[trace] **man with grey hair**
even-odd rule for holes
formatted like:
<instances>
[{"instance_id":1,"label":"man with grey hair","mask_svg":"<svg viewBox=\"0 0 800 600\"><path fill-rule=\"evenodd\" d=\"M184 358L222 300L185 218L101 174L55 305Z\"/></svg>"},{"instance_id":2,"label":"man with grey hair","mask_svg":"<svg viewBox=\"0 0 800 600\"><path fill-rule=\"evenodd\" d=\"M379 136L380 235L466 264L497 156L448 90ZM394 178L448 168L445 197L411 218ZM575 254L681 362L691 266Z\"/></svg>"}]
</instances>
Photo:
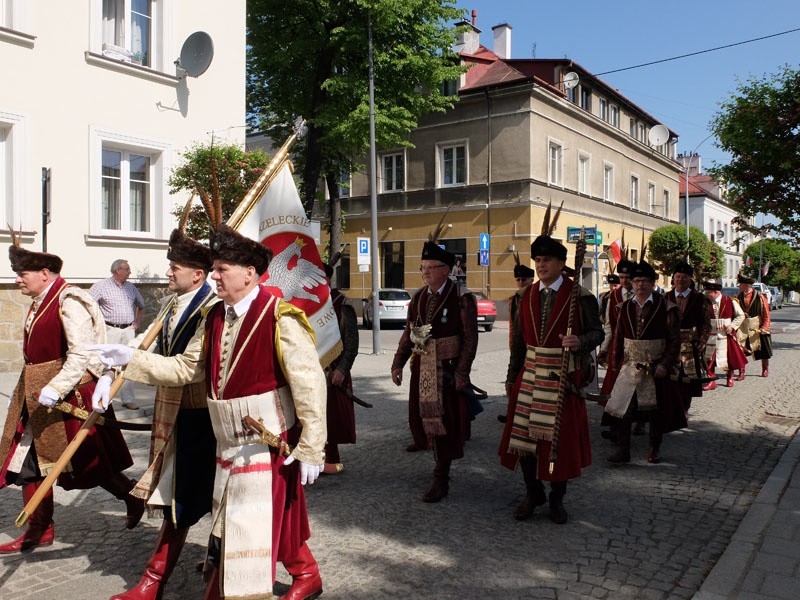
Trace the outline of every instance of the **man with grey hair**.
<instances>
[{"instance_id":1,"label":"man with grey hair","mask_svg":"<svg viewBox=\"0 0 800 600\"><path fill-rule=\"evenodd\" d=\"M90 295L97 301L106 324L107 339L108 343L116 343L127 344L135 337L135 333L141 322L144 311L144 300L136 287L128 281L131 271L128 261L124 259L116 259L111 265L111 277L99 281L92 285L89 291ZM134 399L134 394L131 385L125 384L120 391L123 407L134 410L139 408Z\"/></svg>"}]
</instances>

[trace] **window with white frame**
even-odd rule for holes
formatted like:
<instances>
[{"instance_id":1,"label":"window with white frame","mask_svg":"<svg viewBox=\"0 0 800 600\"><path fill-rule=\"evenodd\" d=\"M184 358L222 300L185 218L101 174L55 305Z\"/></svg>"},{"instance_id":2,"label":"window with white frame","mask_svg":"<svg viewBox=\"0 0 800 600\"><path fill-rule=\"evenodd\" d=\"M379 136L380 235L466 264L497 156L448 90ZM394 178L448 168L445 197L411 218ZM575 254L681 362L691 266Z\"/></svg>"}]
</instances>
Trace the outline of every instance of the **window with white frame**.
<instances>
[{"instance_id":1,"label":"window with white frame","mask_svg":"<svg viewBox=\"0 0 800 600\"><path fill-rule=\"evenodd\" d=\"M152 210L152 157L144 153L104 145L102 152L102 209L101 226L103 230L134 234L151 233L153 229Z\"/></svg>"},{"instance_id":2,"label":"window with white frame","mask_svg":"<svg viewBox=\"0 0 800 600\"><path fill-rule=\"evenodd\" d=\"M563 148L559 143L550 140L548 148L548 183L555 185L562 185L562 170Z\"/></svg>"},{"instance_id":3,"label":"window with white frame","mask_svg":"<svg viewBox=\"0 0 800 600\"><path fill-rule=\"evenodd\" d=\"M590 172L590 159L589 155L583 154L579 154L578 161L578 192L584 194L589 194Z\"/></svg>"},{"instance_id":4,"label":"window with white frame","mask_svg":"<svg viewBox=\"0 0 800 600\"><path fill-rule=\"evenodd\" d=\"M637 123L635 119L631 117L630 122L630 128L629 133L631 138L636 138L637 130Z\"/></svg>"},{"instance_id":5,"label":"window with white frame","mask_svg":"<svg viewBox=\"0 0 800 600\"><path fill-rule=\"evenodd\" d=\"M599 115L602 120L607 121L609 120L608 105L608 101L602 97L599 101Z\"/></svg>"},{"instance_id":6,"label":"window with white frame","mask_svg":"<svg viewBox=\"0 0 800 600\"><path fill-rule=\"evenodd\" d=\"M22 208L25 204L26 193L25 178L25 159L26 119L23 115L0 111L0 219L3 219L0 228L5 228L7 223L17 228L23 225L22 220Z\"/></svg>"},{"instance_id":7,"label":"window with white frame","mask_svg":"<svg viewBox=\"0 0 800 600\"><path fill-rule=\"evenodd\" d=\"M604 165L603 186L603 199L610 202L614 202L614 165L606 164Z\"/></svg>"},{"instance_id":8,"label":"window with white frame","mask_svg":"<svg viewBox=\"0 0 800 600\"><path fill-rule=\"evenodd\" d=\"M6 206L9 200L12 196L10 192L11 174L11 162L8 157L9 155L7 140L10 132L10 127L4 126L0 122L0 215L7 216Z\"/></svg>"},{"instance_id":9,"label":"window with white frame","mask_svg":"<svg viewBox=\"0 0 800 600\"><path fill-rule=\"evenodd\" d=\"M638 128L638 136L637 138L640 142L644 143L646 139L646 128L645 124L641 123L639 123Z\"/></svg>"},{"instance_id":10,"label":"window with white frame","mask_svg":"<svg viewBox=\"0 0 800 600\"><path fill-rule=\"evenodd\" d=\"M0 26L13 31L22 32L28 30L28 15L31 10L30 6L33 4L27 0L0 0Z\"/></svg>"},{"instance_id":11,"label":"window with white frame","mask_svg":"<svg viewBox=\"0 0 800 600\"><path fill-rule=\"evenodd\" d=\"M656 214L656 187L654 183L648 183L648 209L651 214Z\"/></svg>"},{"instance_id":12,"label":"window with white frame","mask_svg":"<svg viewBox=\"0 0 800 600\"><path fill-rule=\"evenodd\" d=\"M630 182L630 208L638 210L639 208L639 179L636 175L631 175Z\"/></svg>"},{"instance_id":13,"label":"window with white frame","mask_svg":"<svg viewBox=\"0 0 800 600\"><path fill-rule=\"evenodd\" d=\"M465 185L467 180L466 144L462 144L440 145L439 151L440 186L443 187Z\"/></svg>"},{"instance_id":14,"label":"window with white frame","mask_svg":"<svg viewBox=\"0 0 800 600\"><path fill-rule=\"evenodd\" d=\"M591 90L587 88L581 87L581 108L591 113L592 103L592 97Z\"/></svg>"},{"instance_id":15,"label":"window with white frame","mask_svg":"<svg viewBox=\"0 0 800 600\"><path fill-rule=\"evenodd\" d=\"M14 29L13 12L13 0L0 0L0 26L10 29Z\"/></svg>"},{"instance_id":16,"label":"window with white frame","mask_svg":"<svg viewBox=\"0 0 800 600\"><path fill-rule=\"evenodd\" d=\"M90 218L90 236L106 236L161 239L168 224L168 216L164 213L166 188L165 174L167 170L165 163L170 154L170 144L111 131L91 128L90 133Z\"/></svg>"},{"instance_id":17,"label":"window with white frame","mask_svg":"<svg viewBox=\"0 0 800 600\"><path fill-rule=\"evenodd\" d=\"M670 202L671 204L670 191L664 188L662 198L662 217L668 218L670 214Z\"/></svg>"},{"instance_id":18,"label":"window with white frame","mask_svg":"<svg viewBox=\"0 0 800 600\"><path fill-rule=\"evenodd\" d=\"M404 157L402 153L391 154L383 155L382 160L382 191L387 192L404 190L404 179L405 175L404 168Z\"/></svg>"},{"instance_id":19,"label":"window with white frame","mask_svg":"<svg viewBox=\"0 0 800 600\"><path fill-rule=\"evenodd\" d=\"M153 39L156 28L155 18L156 0L102 0L102 32L103 54L109 57L146 66L154 66L153 50L156 46Z\"/></svg>"},{"instance_id":20,"label":"window with white frame","mask_svg":"<svg viewBox=\"0 0 800 600\"><path fill-rule=\"evenodd\" d=\"M609 109L610 124L615 127L619 127L619 109L616 105L611 105Z\"/></svg>"}]
</instances>

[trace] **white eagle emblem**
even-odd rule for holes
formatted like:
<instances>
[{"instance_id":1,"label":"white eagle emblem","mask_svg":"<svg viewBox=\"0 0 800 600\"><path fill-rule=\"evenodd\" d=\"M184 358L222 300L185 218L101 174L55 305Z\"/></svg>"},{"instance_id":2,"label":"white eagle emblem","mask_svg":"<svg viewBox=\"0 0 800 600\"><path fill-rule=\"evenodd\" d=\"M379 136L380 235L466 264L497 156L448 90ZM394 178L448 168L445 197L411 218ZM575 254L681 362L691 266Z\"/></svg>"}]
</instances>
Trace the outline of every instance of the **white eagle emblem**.
<instances>
[{"instance_id":1,"label":"white eagle emblem","mask_svg":"<svg viewBox=\"0 0 800 600\"><path fill-rule=\"evenodd\" d=\"M282 251L273 257L268 266L268 273L269 277L266 284L280 289L284 300L289 301L295 298L311 300L318 304L320 300L318 296L307 291L327 282L324 271L313 263L302 258L302 249L305 244L299 236ZM297 258L296 264L293 268L289 268L289 261L296 256Z\"/></svg>"}]
</instances>

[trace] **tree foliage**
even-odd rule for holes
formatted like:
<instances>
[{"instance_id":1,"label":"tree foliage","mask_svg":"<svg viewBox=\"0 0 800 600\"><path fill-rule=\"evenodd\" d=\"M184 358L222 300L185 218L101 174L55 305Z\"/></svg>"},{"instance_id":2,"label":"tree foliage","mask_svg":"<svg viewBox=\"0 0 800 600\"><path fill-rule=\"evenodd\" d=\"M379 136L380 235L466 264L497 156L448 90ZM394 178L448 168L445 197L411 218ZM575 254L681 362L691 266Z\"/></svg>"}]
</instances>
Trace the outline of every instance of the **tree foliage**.
<instances>
[{"instance_id":1,"label":"tree foliage","mask_svg":"<svg viewBox=\"0 0 800 600\"><path fill-rule=\"evenodd\" d=\"M212 156L218 182L218 189L222 204L223 219L227 219L262 172L269 162L269 157L260 150L246 151L234 144L197 144L182 153L183 164L173 169L167 182L170 187L170 193L188 192L186 199L192 194L199 195L199 189L212 196L214 188L212 181ZM207 239L210 223L205 211L197 198L193 206L186 229L186 234L195 239ZM181 202L170 212L179 219L184 209L185 202Z\"/></svg>"},{"instance_id":2,"label":"tree foliage","mask_svg":"<svg viewBox=\"0 0 800 600\"><path fill-rule=\"evenodd\" d=\"M442 94L442 83L458 78L463 71L451 51L456 32L450 24L464 14L449 0L249 0L248 5L248 101L249 123L252 129L267 133L278 142L288 137L287 125L300 117L306 120L308 132L295 149L294 156L300 178L300 193L306 212L310 214L321 178L325 179L330 198L330 222L335 225L340 222L338 185L342 173L349 173L358 167L353 161L365 154L369 144L369 86L368 25L371 21L374 55L375 129L377 144L386 149L408 144L408 131L416 126L420 115L449 108L457 98Z\"/></svg>"},{"instance_id":3,"label":"tree foliage","mask_svg":"<svg viewBox=\"0 0 800 600\"><path fill-rule=\"evenodd\" d=\"M720 147L732 155L730 164L712 167L709 172L726 186L728 199L741 216L735 221L738 226L756 232L748 223L748 219L760 213L773 214L780 223L772 229L797 239L800 235L800 71L786 66L780 73L762 78L752 78L740 84L734 94L721 104L721 110L715 116L711 125L719 141Z\"/></svg>"},{"instance_id":4,"label":"tree foliage","mask_svg":"<svg viewBox=\"0 0 800 600\"><path fill-rule=\"evenodd\" d=\"M761 281L769 286L775 286L787 290L795 290L800 289L800 253L792 248L785 240L768 238L751 244L744 252L745 260L749 259L750 265L742 268L743 273L753 277L758 277L759 268L769 263L769 269L766 275L762 275Z\"/></svg>"},{"instance_id":5,"label":"tree foliage","mask_svg":"<svg viewBox=\"0 0 800 600\"><path fill-rule=\"evenodd\" d=\"M677 263L686 259L687 248L686 227L679 225L670 225L656 229L650 237L648 245L648 261L660 272L669 275ZM722 277L724 263L724 252L719 245L709 240L699 228L690 227L689 244L689 262L695 270L695 279L701 281L705 279Z\"/></svg>"}]
</instances>

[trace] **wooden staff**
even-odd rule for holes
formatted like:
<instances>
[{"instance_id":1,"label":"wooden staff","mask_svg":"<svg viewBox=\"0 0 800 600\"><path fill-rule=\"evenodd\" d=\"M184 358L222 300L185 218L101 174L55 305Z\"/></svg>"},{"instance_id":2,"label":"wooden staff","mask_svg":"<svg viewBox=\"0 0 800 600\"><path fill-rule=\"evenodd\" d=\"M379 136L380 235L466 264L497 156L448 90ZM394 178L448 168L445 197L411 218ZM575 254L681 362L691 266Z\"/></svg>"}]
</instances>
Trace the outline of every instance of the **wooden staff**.
<instances>
[{"instance_id":1,"label":"wooden staff","mask_svg":"<svg viewBox=\"0 0 800 600\"><path fill-rule=\"evenodd\" d=\"M559 384L554 425L553 438L551 443L549 469L549 474L553 473L557 459L564 399L566 392L570 355L570 349L565 347L562 350L562 362L559 377ZM582 227L579 240L576 245L575 264L575 274L573 280L573 287L571 291L566 336L570 336L579 310L580 286L580 275L586 250L585 229Z\"/></svg>"},{"instance_id":2,"label":"wooden staff","mask_svg":"<svg viewBox=\"0 0 800 600\"><path fill-rule=\"evenodd\" d=\"M57 479L67 466L69 462L88 435L100 416L98 412L92 411L74 437L64 450L49 473L19 514L15 522L17 527L22 527L54 485ZM148 349L156 339L162 328L165 311L154 321L147 336L141 342L139 349ZM119 375L112 383L110 390L110 398L113 399L125 381ZM172 303L167 304L168 308Z\"/></svg>"}]
</instances>

